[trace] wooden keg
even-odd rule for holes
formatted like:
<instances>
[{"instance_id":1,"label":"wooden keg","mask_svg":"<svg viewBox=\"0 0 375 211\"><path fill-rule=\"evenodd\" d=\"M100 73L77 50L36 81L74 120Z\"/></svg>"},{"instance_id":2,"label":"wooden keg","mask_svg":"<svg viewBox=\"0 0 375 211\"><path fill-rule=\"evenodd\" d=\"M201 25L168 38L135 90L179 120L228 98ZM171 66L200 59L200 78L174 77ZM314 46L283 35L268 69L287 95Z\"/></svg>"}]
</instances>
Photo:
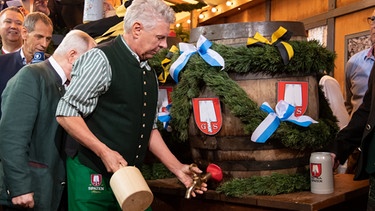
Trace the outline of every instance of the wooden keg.
<instances>
[{"instance_id":1,"label":"wooden keg","mask_svg":"<svg viewBox=\"0 0 375 211\"><path fill-rule=\"evenodd\" d=\"M263 144L251 142L251 134L245 134L242 123L239 118L233 116L225 105L221 104L222 116L222 128L216 135L212 136L206 135L199 130L194 121L193 115L191 115L189 126L189 140L193 159L198 165L205 166L210 163L214 163L221 167L226 177L243 178L258 175L258 176L269 175L274 172L286 174L292 174L305 171L309 164L310 151L300 151L287 148L281 144L279 140L269 140ZM315 119L318 119L319 108L318 91L318 84L315 76L276 76L245 74L230 73L230 77L247 93L248 97L260 106L264 102L268 102L273 109L277 103L277 84L281 81L301 81L308 82L308 106L305 114ZM256 22L254 23L240 23L213 25L192 29L190 37L190 42L195 42L201 34L211 41L233 46L246 45L247 38L258 32L265 36L269 36L281 26L288 30L292 30L294 35L292 39L302 40L306 40L305 32L303 24L299 22ZM217 97L207 88L203 88L199 97Z\"/></svg>"},{"instance_id":2,"label":"wooden keg","mask_svg":"<svg viewBox=\"0 0 375 211\"><path fill-rule=\"evenodd\" d=\"M252 22L236 23L220 24L198 27L191 29L189 43L195 43L199 39L200 35L204 36L209 40L216 43L233 46L237 46L246 45L248 37L253 37L257 31L266 38L270 38L273 33L281 26L293 33L291 40L307 40L305 28L303 22L283 21L271 21L269 22Z\"/></svg>"}]
</instances>

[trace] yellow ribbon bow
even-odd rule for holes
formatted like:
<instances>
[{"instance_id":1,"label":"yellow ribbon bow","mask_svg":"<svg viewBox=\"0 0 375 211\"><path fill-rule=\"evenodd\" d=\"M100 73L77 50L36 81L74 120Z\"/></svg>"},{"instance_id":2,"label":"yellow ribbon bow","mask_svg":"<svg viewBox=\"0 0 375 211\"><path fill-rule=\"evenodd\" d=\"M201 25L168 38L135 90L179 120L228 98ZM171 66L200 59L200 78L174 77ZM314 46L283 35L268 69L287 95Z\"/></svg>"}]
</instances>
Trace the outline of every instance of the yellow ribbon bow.
<instances>
[{"instance_id":1,"label":"yellow ribbon bow","mask_svg":"<svg viewBox=\"0 0 375 211\"><path fill-rule=\"evenodd\" d=\"M169 68L171 60L171 59L173 55L174 54L179 52L179 50L174 44L170 49L166 56L166 58L161 62L161 66L162 66L164 71L159 75L158 79L161 83L165 83L169 74Z\"/></svg>"},{"instance_id":2,"label":"yellow ribbon bow","mask_svg":"<svg viewBox=\"0 0 375 211\"><path fill-rule=\"evenodd\" d=\"M278 49L283 60L284 65L288 64L290 59L294 56L294 52L293 47L288 43L284 41L289 41L292 35L292 32L287 31L284 27L279 27L279 29L272 34L271 38L271 42L260 34L257 31L253 38L248 38L247 43L247 47L249 47L252 45L258 45L262 46L265 44L272 45L278 48Z\"/></svg>"},{"instance_id":3,"label":"yellow ribbon bow","mask_svg":"<svg viewBox=\"0 0 375 211\"><path fill-rule=\"evenodd\" d=\"M113 38L123 33L123 26L124 22L122 20L121 22L115 25L108 29L105 33L100 36L95 38L96 43L99 43L110 38ZM116 8L116 15L119 17L124 17L126 10L124 4Z\"/></svg>"}]
</instances>

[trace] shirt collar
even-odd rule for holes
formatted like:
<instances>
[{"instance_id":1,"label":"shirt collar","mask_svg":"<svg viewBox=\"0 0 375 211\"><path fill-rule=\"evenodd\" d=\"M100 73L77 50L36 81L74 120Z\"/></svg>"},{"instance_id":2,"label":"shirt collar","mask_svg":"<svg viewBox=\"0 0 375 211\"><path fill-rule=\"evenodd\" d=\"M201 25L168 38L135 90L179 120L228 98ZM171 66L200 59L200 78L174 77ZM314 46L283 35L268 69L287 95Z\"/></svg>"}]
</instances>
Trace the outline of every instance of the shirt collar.
<instances>
[{"instance_id":1,"label":"shirt collar","mask_svg":"<svg viewBox=\"0 0 375 211\"><path fill-rule=\"evenodd\" d=\"M120 35L121 39L125 45L131 53L137 60L140 64L140 68L146 68L149 72L151 69L151 67L149 65L147 60L145 61L140 61L140 59L138 55L131 49L130 48L126 42L123 38L124 37L121 36Z\"/></svg>"},{"instance_id":2,"label":"shirt collar","mask_svg":"<svg viewBox=\"0 0 375 211\"><path fill-rule=\"evenodd\" d=\"M2 49L1 49L4 55L5 54L12 53L6 50L2 47ZM21 49L20 47L19 49L18 49L15 51L13 52L15 52Z\"/></svg>"},{"instance_id":3,"label":"shirt collar","mask_svg":"<svg viewBox=\"0 0 375 211\"><path fill-rule=\"evenodd\" d=\"M372 46L367 53L365 57L365 59L371 58L375 58L373 53L374 49L374 46Z\"/></svg>"},{"instance_id":4,"label":"shirt collar","mask_svg":"<svg viewBox=\"0 0 375 211\"><path fill-rule=\"evenodd\" d=\"M22 59L23 64L26 65L27 64L27 60L26 60L22 47L20 50L20 55Z\"/></svg>"},{"instance_id":5,"label":"shirt collar","mask_svg":"<svg viewBox=\"0 0 375 211\"><path fill-rule=\"evenodd\" d=\"M64 85L67 80L67 78L62 68L56 61L53 57L54 56L50 56L48 60L49 60L50 63L54 69L58 74L60 76L62 85Z\"/></svg>"},{"instance_id":6,"label":"shirt collar","mask_svg":"<svg viewBox=\"0 0 375 211\"><path fill-rule=\"evenodd\" d=\"M3 54L6 54L11 53L3 48L2 49Z\"/></svg>"}]
</instances>

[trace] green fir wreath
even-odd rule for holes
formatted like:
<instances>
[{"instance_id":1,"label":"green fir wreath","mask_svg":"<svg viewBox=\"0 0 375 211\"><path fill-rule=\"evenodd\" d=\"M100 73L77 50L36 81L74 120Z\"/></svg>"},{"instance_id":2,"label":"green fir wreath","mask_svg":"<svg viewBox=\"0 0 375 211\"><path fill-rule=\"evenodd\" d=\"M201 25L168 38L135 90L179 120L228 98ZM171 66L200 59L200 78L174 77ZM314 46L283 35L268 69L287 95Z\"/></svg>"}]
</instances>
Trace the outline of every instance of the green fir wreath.
<instances>
[{"instance_id":1,"label":"green fir wreath","mask_svg":"<svg viewBox=\"0 0 375 211\"><path fill-rule=\"evenodd\" d=\"M198 2L197 4L191 4L185 3L172 5L171 7L176 13L185 12L191 12L192 10L204 8L203 7L208 5L202 2Z\"/></svg>"},{"instance_id":2,"label":"green fir wreath","mask_svg":"<svg viewBox=\"0 0 375 211\"><path fill-rule=\"evenodd\" d=\"M221 71L219 67L213 67L208 64L197 54L192 55L183 70L179 76L179 83L175 85L172 95L172 99L173 105L170 112L172 119L170 124L177 135L179 141L188 141L188 136L189 118L192 111L191 99L199 96L201 89L205 86L209 87L220 99L222 103L229 107L231 113L242 121L245 133L250 135L263 120L268 115L259 109L259 107L253 100L249 99L244 90L233 80L229 77L228 73L244 73L263 74L271 76L285 75L292 76L320 75L324 72L331 73L334 68L334 60L336 55L322 46L318 41L289 41L293 48L294 52L294 56L287 65L284 65L281 57L278 51L274 46L268 45L261 47L233 47L225 45L213 43L211 48L220 54L225 59L225 69ZM338 128L336 123L336 119L333 115L324 96L320 90L319 95L320 99L318 124L313 124L306 128L286 122L282 122L269 141L273 139L279 140L287 147L299 150L314 150L323 148L333 140ZM158 74L162 73L163 69L160 65L168 51L163 50L149 61ZM178 58L179 54L174 54L168 67ZM168 78L167 83L173 83L172 79Z\"/></svg>"},{"instance_id":3,"label":"green fir wreath","mask_svg":"<svg viewBox=\"0 0 375 211\"><path fill-rule=\"evenodd\" d=\"M217 192L222 193L228 196L240 198L253 195L275 195L289 193L304 191L308 191L310 188L310 174L299 174L289 175L283 174L275 173L268 176L255 176L248 178L235 178L220 185L216 190Z\"/></svg>"}]
</instances>

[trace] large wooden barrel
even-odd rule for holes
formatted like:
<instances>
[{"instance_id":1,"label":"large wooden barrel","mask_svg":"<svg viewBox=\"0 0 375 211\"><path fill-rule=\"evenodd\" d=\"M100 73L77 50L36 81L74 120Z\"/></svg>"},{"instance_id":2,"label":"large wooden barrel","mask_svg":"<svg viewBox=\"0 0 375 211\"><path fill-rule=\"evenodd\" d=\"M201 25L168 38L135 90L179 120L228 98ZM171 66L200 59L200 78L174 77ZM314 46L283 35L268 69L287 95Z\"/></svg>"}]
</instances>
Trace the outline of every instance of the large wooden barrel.
<instances>
[{"instance_id":1,"label":"large wooden barrel","mask_svg":"<svg viewBox=\"0 0 375 211\"><path fill-rule=\"evenodd\" d=\"M226 177L243 178L258 175L269 175L274 172L289 174L297 173L303 171L308 167L310 152L294 150L285 147L277 140L269 140L263 144L251 142L251 134L245 134L242 123L239 118L233 116L225 105L221 103L222 117L222 129L214 136L206 135L199 130L194 121L193 115L191 115L189 126L189 140L193 159L198 165L205 166L211 163L215 163L221 167ZM248 97L260 106L264 102L268 102L273 109L277 102L277 85L279 81L303 81L308 82L308 107L305 114L315 119L318 119L319 106L318 93L318 84L315 76L279 76L271 77L267 75L239 74L234 73L229 76L247 93ZM205 34L206 38L212 41L221 41L216 35L222 36L224 41L233 45L239 45L246 44L246 40L249 34L259 32L265 36L271 35L280 26L280 22L275 23L265 22L263 27L261 23L247 23L216 25L205 27L199 27L191 31L191 42L195 41L200 33ZM307 38L301 31L304 31L303 24L294 22L290 23L282 22L284 28L291 29L301 27L297 30L300 32L298 39ZM200 97L217 97L207 87L201 90ZM267 28L272 25L274 28Z\"/></svg>"},{"instance_id":2,"label":"large wooden barrel","mask_svg":"<svg viewBox=\"0 0 375 211\"><path fill-rule=\"evenodd\" d=\"M257 31L266 38L270 38L273 33L281 26L293 33L291 40L307 40L305 28L302 22L284 21L272 21L270 22L252 22L236 23L220 24L198 27L191 30L190 34L190 38L189 42L194 44L198 40L200 35L204 36L209 40L213 42L226 45L235 46L246 45L248 37L253 37Z\"/></svg>"}]
</instances>

